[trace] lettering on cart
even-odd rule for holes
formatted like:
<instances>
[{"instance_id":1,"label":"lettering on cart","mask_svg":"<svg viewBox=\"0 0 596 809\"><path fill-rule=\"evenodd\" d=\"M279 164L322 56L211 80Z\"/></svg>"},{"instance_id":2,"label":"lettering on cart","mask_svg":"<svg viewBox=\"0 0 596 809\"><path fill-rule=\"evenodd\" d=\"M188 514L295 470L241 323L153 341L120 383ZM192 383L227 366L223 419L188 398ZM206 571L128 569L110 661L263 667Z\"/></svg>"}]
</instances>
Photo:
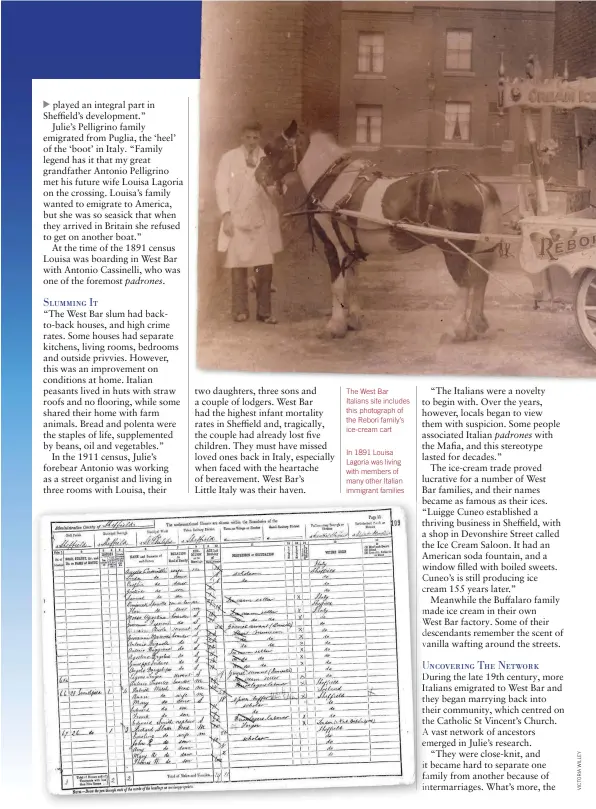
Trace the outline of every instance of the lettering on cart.
<instances>
[{"instance_id":1,"label":"lettering on cart","mask_svg":"<svg viewBox=\"0 0 596 809\"><path fill-rule=\"evenodd\" d=\"M539 259L548 259L556 261L558 257L589 249L596 245L596 232L577 234L577 230L573 229L568 231L559 231L551 230L549 236L542 233L533 232L530 236L536 255Z\"/></svg>"}]
</instances>

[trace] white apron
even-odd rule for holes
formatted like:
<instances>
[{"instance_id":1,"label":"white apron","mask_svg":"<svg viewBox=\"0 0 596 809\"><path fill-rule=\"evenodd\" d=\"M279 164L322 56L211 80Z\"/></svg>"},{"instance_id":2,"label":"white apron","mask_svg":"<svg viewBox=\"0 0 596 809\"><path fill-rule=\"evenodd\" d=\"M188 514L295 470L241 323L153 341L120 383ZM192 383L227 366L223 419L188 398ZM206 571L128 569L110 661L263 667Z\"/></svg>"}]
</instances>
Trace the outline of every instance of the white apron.
<instances>
[{"instance_id":1,"label":"white apron","mask_svg":"<svg viewBox=\"0 0 596 809\"><path fill-rule=\"evenodd\" d=\"M247 165L245 151L242 147L224 154L219 165L216 180L216 194L220 213L230 212L234 230L233 237L228 237L223 230L223 223L219 230L218 250L226 253L224 266L229 268L234 267L254 267L273 263L273 255L282 250L282 243L277 209L265 192L256 182L255 175L256 167ZM265 154L259 149L256 162Z\"/></svg>"}]
</instances>

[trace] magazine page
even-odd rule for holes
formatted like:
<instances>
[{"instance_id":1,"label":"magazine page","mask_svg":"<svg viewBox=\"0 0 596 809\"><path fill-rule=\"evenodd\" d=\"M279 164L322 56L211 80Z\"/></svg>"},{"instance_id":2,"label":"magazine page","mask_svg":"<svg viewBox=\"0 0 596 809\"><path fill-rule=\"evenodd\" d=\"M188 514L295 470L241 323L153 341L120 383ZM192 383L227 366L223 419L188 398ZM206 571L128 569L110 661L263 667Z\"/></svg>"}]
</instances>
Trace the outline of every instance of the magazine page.
<instances>
[{"instance_id":1,"label":"magazine page","mask_svg":"<svg viewBox=\"0 0 596 809\"><path fill-rule=\"evenodd\" d=\"M2 129L7 152L26 146L23 163L11 162L4 217L19 211L28 227L12 224L11 237L31 249L30 263L4 261L3 335L15 353L4 372L3 483L3 789L10 801L103 803L116 793L132 804L191 800L178 793L201 791L200 800L251 803L316 801L354 807L369 798L385 805L508 799L519 805L594 804L591 678L593 440L590 425L596 399L595 72L596 17L590 4L553 2L308 2L210 0L202 3L55 3L3 3L6 98L12 117ZM71 42L73 58L56 55Z\"/></svg>"}]
</instances>

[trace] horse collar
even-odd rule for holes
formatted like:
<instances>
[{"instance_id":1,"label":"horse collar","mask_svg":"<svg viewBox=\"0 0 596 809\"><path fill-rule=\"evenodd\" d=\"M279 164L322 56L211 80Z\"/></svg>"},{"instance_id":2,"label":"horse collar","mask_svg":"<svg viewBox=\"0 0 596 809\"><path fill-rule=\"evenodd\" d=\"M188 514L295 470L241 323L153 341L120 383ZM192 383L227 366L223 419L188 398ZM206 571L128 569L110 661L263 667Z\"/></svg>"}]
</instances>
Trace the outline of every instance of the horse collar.
<instances>
[{"instance_id":1,"label":"horse collar","mask_svg":"<svg viewBox=\"0 0 596 809\"><path fill-rule=\"evenodd\" d=\"M346 163L353 159L350 153L345 153L332 162L319 178L315 181L308 192L309 198L315 200L315 191L320 191L319 187L326 183L324 182L329 179L333 180L336 179L344 168ZM322 195L324 196L331 184L331 182Z\"/></svg>"}]
</instances>

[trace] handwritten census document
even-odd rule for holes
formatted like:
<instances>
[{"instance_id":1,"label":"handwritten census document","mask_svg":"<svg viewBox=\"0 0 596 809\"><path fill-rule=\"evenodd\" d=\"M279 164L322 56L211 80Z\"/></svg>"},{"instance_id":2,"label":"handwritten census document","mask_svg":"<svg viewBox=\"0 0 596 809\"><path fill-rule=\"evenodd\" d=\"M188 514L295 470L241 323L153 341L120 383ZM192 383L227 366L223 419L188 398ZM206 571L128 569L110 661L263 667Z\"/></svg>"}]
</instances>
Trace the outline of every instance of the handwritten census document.
<instances>
[{"instance_id":1,"label":"handwritten census document","mask_svg":"<svg viewBox=\"0 0 596 809\"><path fill-rule=\"evenodd\" d=\"M405 520L400 509L384 508L376 510L346 510L71 519L45 518L43 530L44 671L49 789L55 793L264 788L412 783L414 776L413 729Z\"/></svg>"}]
</instances>

